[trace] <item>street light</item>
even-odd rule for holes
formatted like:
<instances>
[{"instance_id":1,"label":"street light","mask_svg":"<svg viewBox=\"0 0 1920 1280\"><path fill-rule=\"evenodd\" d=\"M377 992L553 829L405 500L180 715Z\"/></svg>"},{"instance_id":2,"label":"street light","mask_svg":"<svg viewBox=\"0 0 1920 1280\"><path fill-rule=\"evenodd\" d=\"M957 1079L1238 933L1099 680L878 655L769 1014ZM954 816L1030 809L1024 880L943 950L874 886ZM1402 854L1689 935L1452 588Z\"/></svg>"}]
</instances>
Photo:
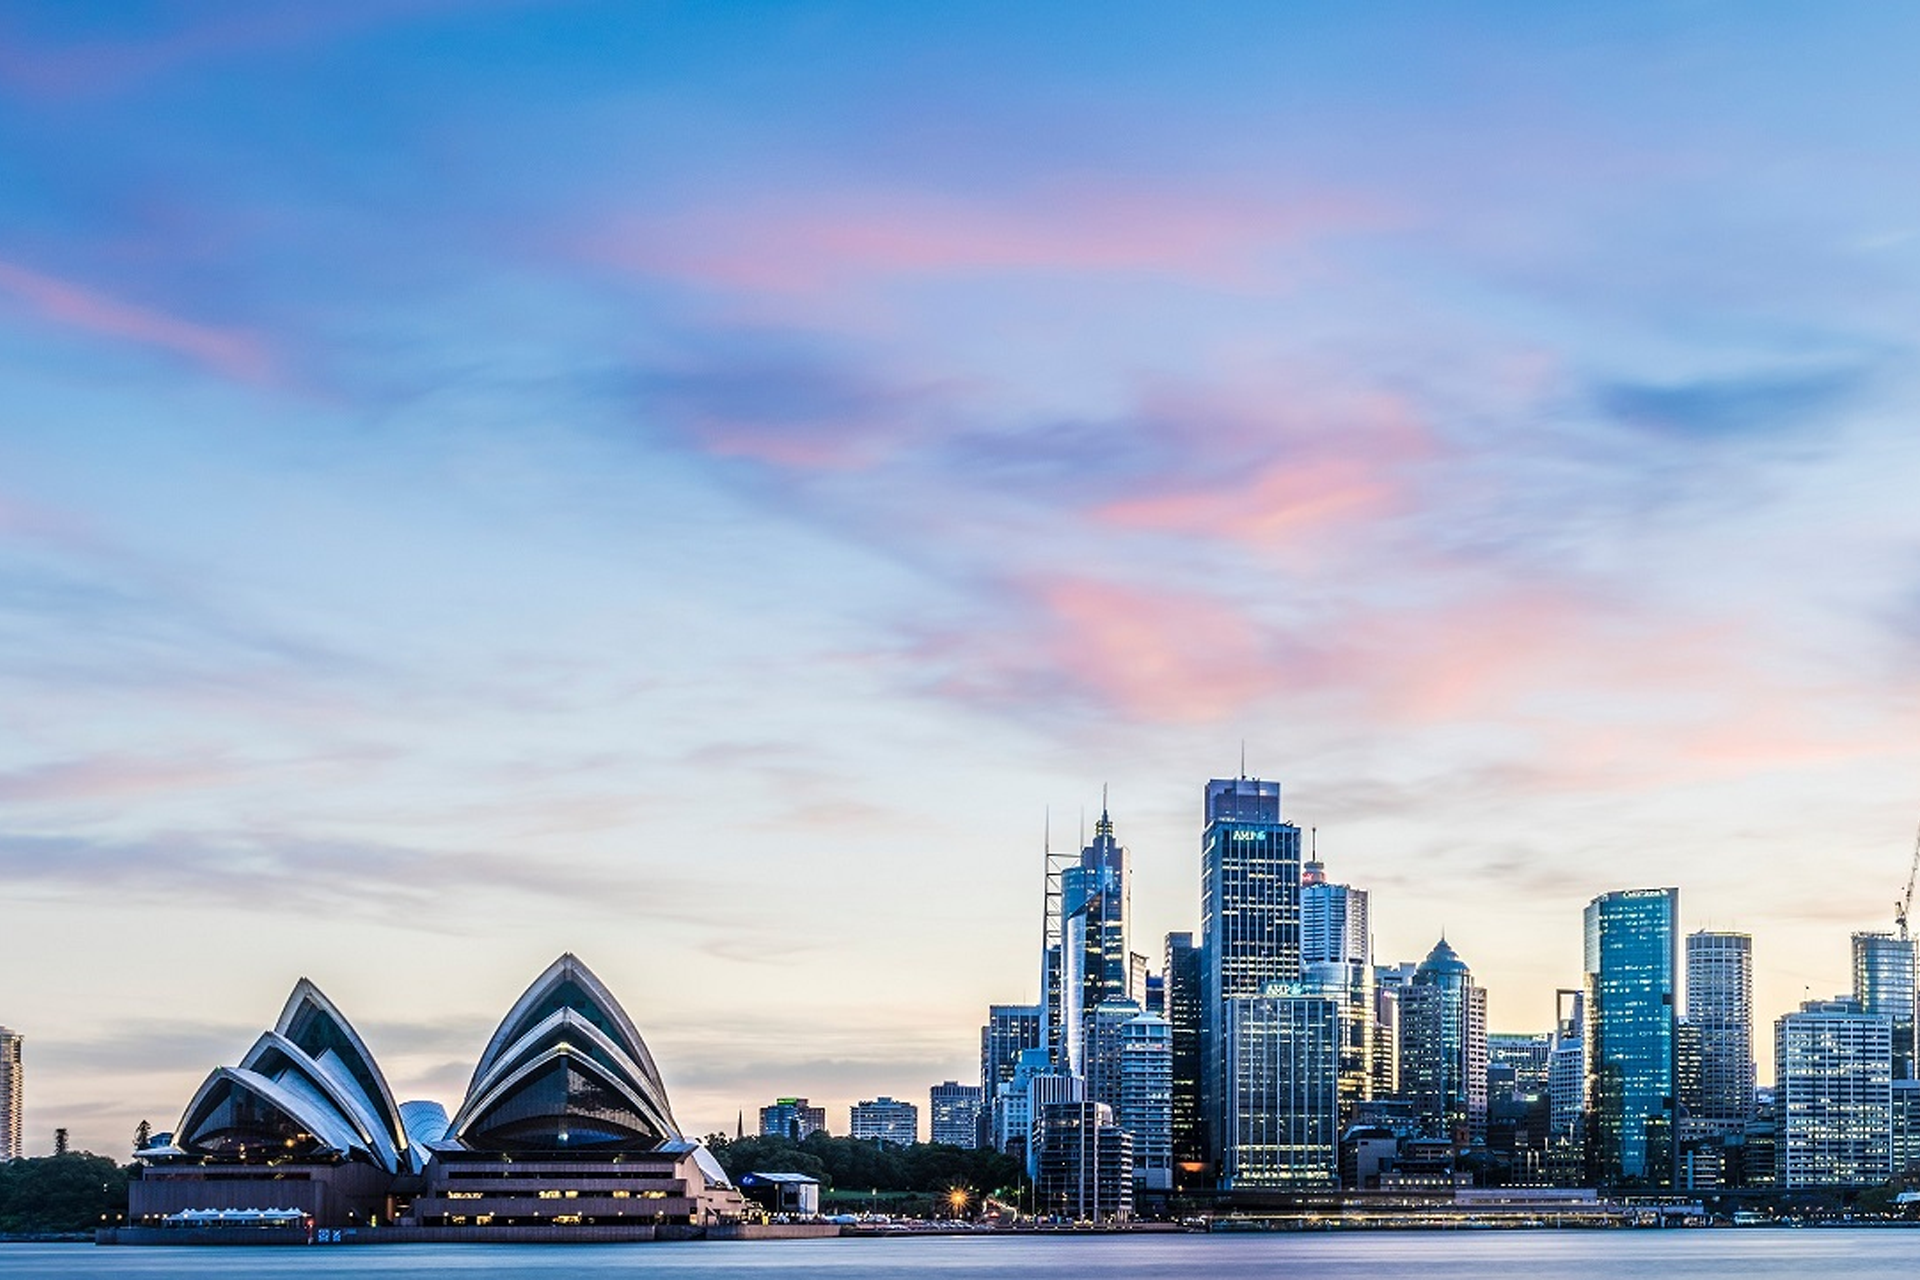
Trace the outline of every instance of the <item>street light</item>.
<instances>
[{"instance_id":1,"label":"street light","mask_svg":"<svg viewBox=\"0 0 1920 1280\"><path fill-rule=\"evenodd\" d=\"M969 1204L969 1194L964 1188L956 1187L950 1190L948 1198L953 1218L960 1218Z\"/></svg>"}]
</instances>

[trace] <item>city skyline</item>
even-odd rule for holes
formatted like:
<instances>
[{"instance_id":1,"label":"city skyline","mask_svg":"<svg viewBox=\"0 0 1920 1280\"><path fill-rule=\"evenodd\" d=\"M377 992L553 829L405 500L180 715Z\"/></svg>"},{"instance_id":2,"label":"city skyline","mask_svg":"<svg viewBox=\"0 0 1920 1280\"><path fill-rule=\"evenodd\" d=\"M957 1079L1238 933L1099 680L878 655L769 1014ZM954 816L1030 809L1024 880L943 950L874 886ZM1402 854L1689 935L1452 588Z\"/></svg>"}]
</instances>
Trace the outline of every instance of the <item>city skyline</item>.
<instances>
[{"instance_id":1,"label":"city skyline","mask_svg":"<svg viewBox=\"0 0 1920 1280\"><path fill-rule=\"evenodd\" d=\"M1662 934L1664 940L1657 945L1672 947L1685 940L1691 949L1694 942L1706 942L1729 937L1748 938L1745 934L1729 934L1691 925L1680 911L1676 887L1659 889L1646 888L1604 891L1585 906L1584 911L1588 921L1587 932L1591 935L1593 910L1603 901L1619 898L1632 899L1650 897L1672 902L1669 917L1679 928ZM1230 805L1217 811L1228 818L1244 818L1251 821L1272 820L1263 805L1272 810L1272 815L1284 822L1290 822L1279 807L1280 793L1276 783L1245 775L1238 779L1214 780L1208 783L1204 806L1208 813L1216 812L1215 791L1224 788L1243 788L1254 806L1241 813ZM812 1126L843 1135L854 1133L856 1126L855 1117L861 1107L873 1105L874 1098L850 1094L845 1097L822 1095L822 1100L814 1109L820 1118ZM1130 852L1112 837L1116 824L1104 809L1101 817L1094 825L1095 834L1086 851L1089 856L1096 850L1109 849L1124 859ZM1323 861L1300 861L1302 879L1293 896L1292 914L1298 916L1302 891L1316 885L1326 885L1326 868ZM1863 939L1875 939L1894 936L1877 932L1855 932L1846 939L1853 956L1855 993L1852 998L1858 999L1861 983L1868 981L1860 976L1858 958ZM1497 1032L1509 1035L1537 1035L1545 1037L1550 1034L1551 1024L1546 1028L1497 1026L1480 1014L1475 1014L1481 1018L1481 1036ZM1749 1063L1749 1071L1756 1067L1761 1069L1760 1082L1763 1087L1770 1087L1772 1083L1764 1069L1771 1062L1766 1052L1767 1042L1759 1039L1757 1028L1752 1048L1754 1062ZM1805 998L1780 1011L1781 1018L1801 1008L1833 999L1844 1001L1850 998L1844 986L1825 996L1814 996L1810 987ZM1436 956L1445 955L1450 963L1458 962L1443 933L1440 940L1419 966L1422 970L1433 964ZM921 1083L914 1082L896 1083L894 1087L905 1089L906 1098L914 1098L916 1088L921 1093L942 1088L942 1081L936 1079ZM1680 993L1680 1003L1690 1005L1696 993L1693 981L1679 982L1683 971L1676 967L1673 971L1673 981L1683 988ZM1371 898L1371 892L1363 885L1330 885L1332 889L1359 894L1362 903ZM729 1132L725 1125L702 1123L688 1125L688 1131L700 1133ZM30 1126L20 1129L23 1150L31 1155L35 1149L31 1141L33 1135ZM1210 840L1207 828L1202 828L1199 837L1201 847L1196 863L1203 863ZM797 1084L802 1087L813 1088L812 1082L781 1076L769 1076L778 1080L783 1088ZM792 1097L781 1097L770 1107L761 1107L763 1128L767 1111L795 1101ZM1469 1066L1467 1079L1484 1081L1484 1061L1477 1070ZM993 1004L991 1008L996 1012L1002 1008L1037 1010L1038 1006ZM1410 976L1417 966L1413 960L1398 961L1398 967ZM1374 958L1384 967L1393 968L1397 958L1381 955ZM163 1111L161 1120L152 1121L156 1130L164 1130L168 1122ZM883 1080L889 1078L883 1071L873 1070L867 1078ZM433 1103L443 1103L443 1098L433 1095L423 1095L421 1100ZM963 1039L968 1033L983 1031L978 1026L959 1029ZM1766 1021L1756 1012L1751 1015L1756 1028ZM1153 945L1154 939L1135 939L1136 945ZM894 1100L882 1092L877 1101L890 1104ZM848 1124L836 1123L835 1115L848 1115ZM1369 964L1367 981L1370 992L1373 966ZM745 1115L744 1107L754 1102L748 1098L736 1115ZM1483 999L1489 994L1482 988L1475 988ZM907 1103L907 1110L914 1111L918 1103ZM1298 982L1286 981L1281 986L1298 986ZM17 1053L19 1035L12 1032ZM803 1106L808 1100L805 1095L796 1100ZM14 1096L14 1107L20 1106L17 1092ZM1367 909L1363 904L1359 909L1360 914L1366 914ZM151 1116L143 1112L141 1119L152 1120ZM1294 857L1291 852L1282 856L1290 859ZM1254 987L1262 986L1265 982L1255 982ZM1174 936L1178 936L1185 931L1174 931ZM953 1084L952 1079L946 1079L945 1084ZM1261 935L1266 936L1267 930L1261 929ZM1163 976L1156 971L1155 978ZM1559 991L1553 997L1556 1003ZM675 1073L668 1071L669 1079ZM698 1092L697 1081L693 1091ZM404 1027L401 1038L404 1044ZM1317 837L1317 832L1309 833Z\"/></svg>"},{"instance_id":2,"label":"city skyline","mask_svg":"<svg viewBox=\"0 0 1920 1280\"><path fill-rule=\"evenodd\" d=\"M1386 5L1218 5L1199 15L1103 6L633 5L47 6L0 19L0 1023L24 1036L28 1152L53 1138L118 1154L141 1119L165 1129L208 1062L234 1061L300 976L342 1001L402 1096L457 1099L507 990L564 950L587 956L645 1026L687 1129L732 1131L739 1110L801 1093L832 1107L974 1078L982 1010L1037 998L1042 849L1086 846L1103 794L1130 859L1133 949L1201 928L1199 787L1242 771L1279 781L1308 855L1366 900L1377 963L1417 963L1444 933L1486 993L1489 1032L1545 1032L1582 972L1582 904L1617 889L1679 886L1680 928L1747 932L1760 1077L1777 1018L1852 987L1852 933L1890 929L1920 820L1920 470L1912 298L1920 275L1912 10L1622 3L1597 14L1491 2L1426 14Z\"/></svg>"}]
</instances>

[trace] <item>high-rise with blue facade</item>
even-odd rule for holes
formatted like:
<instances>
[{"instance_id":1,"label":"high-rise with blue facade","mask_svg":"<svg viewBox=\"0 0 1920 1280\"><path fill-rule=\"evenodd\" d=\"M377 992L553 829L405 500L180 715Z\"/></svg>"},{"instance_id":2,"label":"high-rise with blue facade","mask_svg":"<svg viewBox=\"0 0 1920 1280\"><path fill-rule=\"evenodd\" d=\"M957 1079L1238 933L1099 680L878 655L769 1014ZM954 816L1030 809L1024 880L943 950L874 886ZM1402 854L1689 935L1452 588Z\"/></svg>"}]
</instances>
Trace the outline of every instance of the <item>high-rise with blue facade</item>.
<instances>
[{"instance_id":1,"label":"high-rise with blue facade","mask_svg":"<svg viewBox=\"0 0 1920 1280\"><path fill-rule=\"evenodd\" d=\"M1616 891L1594 898L1584 913L1586 991L1587 1159L1590 1175L1604 1185L1671 1188L1676 1173L1677 1009L1679 966L1679 891L1675 888Z\"/></svg>"},{"instance_id":2,"label":"high-rise with blue facade","mask_svg":"<svg viewBox=\"0 0 1920 1280\"><path fill-rule=\"evenodd\" d=\"M1443 937L1419 966L1401 994L1401 1092L1413 1102L1414 1118L1423 1136L1464 1141L1485 1138L1487 1119L1487 1065L1486 992L1475 983L1470 969Z\"/></svg>"},{"instance_id":3,"label":"high-rise with blue facade","mask_svg":"<svg viewBox=\"0 0 1920 1280\"><path fill-rule=\"evenodd\" d=\"M1062 872L1062 977L1060 1011L1064 1065L1073 1072L1086 1074L1087 1036L1094 1010L1107 1001L1144 1000L1144 989L1136 990L1129 941L1130 883L1128 850L1117 841L1111 816L1103 808L1092 841L1082 850L1078 863ZM1144 988L1144 965L1139 986Z\"/></svg>"},{"instance_id":4,"label":"high-rise with blue facade","mask_svg":"<svg viewBox=\"0 0 1920 1280\"><path fill-rule=\"evenodd\" d=\"M1205 789L1201 900L1202 1065L1201 1106L1209 1162L1217 1169L1227 1160L1222 1144L1236 1131L1229 1110L1229 1058L1224 1011L1228 1000L1262 997L1269 983L1297 981L1300 975L1300 830L1281 819L1280 784L1245 777L1209 781Z\"/></svg>"}]
</instances>

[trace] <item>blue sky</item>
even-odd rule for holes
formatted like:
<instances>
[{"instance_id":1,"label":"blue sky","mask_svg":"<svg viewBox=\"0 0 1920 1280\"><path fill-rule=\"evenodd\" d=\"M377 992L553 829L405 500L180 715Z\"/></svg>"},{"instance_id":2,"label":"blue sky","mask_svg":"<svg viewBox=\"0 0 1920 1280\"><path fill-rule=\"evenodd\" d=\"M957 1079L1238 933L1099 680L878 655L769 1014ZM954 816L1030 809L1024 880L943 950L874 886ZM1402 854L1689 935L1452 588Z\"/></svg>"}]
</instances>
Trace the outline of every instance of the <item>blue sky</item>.
<instances>
[{"instance_id":1,"label":"blue sky","mask_svg":"<svg viewBox=\"0 0 1920 1280\"><path fill-rule=\"evenodd\" d=\"M706 1130L780 1092L845 1103L971 1074L984 1004L1032 997L1042 815L1069 834L1108 783L1146 941L1195 924L1202 782L1239 764L1278 779L1337 876L1373 889L1382 960L1422 956L1442 928L1488 986L1497 1029L1544 1027L1554 988L1578 980L1580 906L1605 889L1679 883L1685 924L1754 931L1762 1017L1846 986L1846 933L1887 924L1920 813L1920 441L1914 430L1920 207L1911 9L1699 3L1548 10L1535 6L971 6L416 4L19 6L0 12L0 904L0 1020L29 1034L33 1142L59 1124L108 1151L144 1116L164 1128L205 1069L237 1057L304 973L358 1022L405 1094L453 1100L493 1022L555 953L575 949L624 997L662 1062L683 1124Z\"/></svg>"}]
</instances>

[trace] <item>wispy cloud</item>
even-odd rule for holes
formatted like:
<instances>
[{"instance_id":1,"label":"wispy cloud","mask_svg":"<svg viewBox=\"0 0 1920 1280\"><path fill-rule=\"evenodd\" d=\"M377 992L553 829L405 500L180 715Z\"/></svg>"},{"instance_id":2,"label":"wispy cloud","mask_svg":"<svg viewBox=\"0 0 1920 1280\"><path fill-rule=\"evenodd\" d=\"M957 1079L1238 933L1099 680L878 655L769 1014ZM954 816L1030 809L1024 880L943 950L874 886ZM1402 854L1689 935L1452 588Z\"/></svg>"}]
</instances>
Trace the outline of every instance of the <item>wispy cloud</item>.
<instances>
[{"instance_id":1,"label":"wispy cloud","mask_svg":"<svg viewBox=\"0 0 1920 1280\"><path fill-rule=\"evenodd\" d=\"M1669 383L1614 382L1596 389L1596 400L1603 412L1625 423L1668 437L1709 441L1760 438L1800 429L1832 430L1834 415L1856 401L1866 392L1876 374L1871 368L1852 367L1799 372L1768 370L1744 376Z\"/></svg>"},{"instance_id":2,"label":"wispy cloud","mask_svg":"<svg viewBox=\"0 0 1920 1280\"><path fill-rule=\"evenodd\" d=\"M756 462L791 470L864 469L915 444L915 426L944 396L940 386L898 382L806 335L757 330L707 334L686 353L636 373L631 382L645 422L666 429L712 457Z\"/></svg>"},{"instance_id":3,"label":"wispy cloud","mask_svg":"<svg viewBox=\"0 0 1920 1280\"><path fill-rule=\"evenodd\" d=\"M275 363L263 341L254 334L202 324L143 306L9 262L0 261L0 296L8 297L36 319L88 335L148 348L191 361L209 371L243 382L266 383L274 380Z\"/></svg>"},{"instance_id":4,"label":"wispy cloud","mask_svg":"<svg viewBox=\"0 0 1920 1280\"><path fill-rule=\"evenodd\" d=\"M163 11L140 35L90 33L90 37L55 39L37 33L38 24L16 17L0 29L0 82L45 98L60 99L121 94L141 89L152 78L210 63L311 47L351 32L404 18L455 8L455 0L346 0L322 7L268 5L236 7L189 5Z\"/></svg>"},{"instance_id":5,"label":"wispy cloud","mask_svg":"<svg viewBox=\"0 0 1920 1280\"><path fill-rule=\"evenodd\" d=\"M1158 189L1089 182L1059 186L1018 199L986 197L967 200L912 190L821 190L726 200L667 216L645 215L574 235L577 248L590 258L644 274L745 293L811 294L902 279L1007 275L1165 275L1219 288L1242 289L1250 277L1273 278L1267 254L1319 238L1376 229L1395 220L1377 201L1346 192L1315 192L1282 199L1209 190L1204 197Z\"/></svg>"},{"instance_id":6,"label":"wispy cloud","mask_svg":"<svg viewBox=\"0 0 1920 1280\"><path fill-rule=\"evenodd\" d=\"M265 902L285 911L314 911L406 925L411 928L458 933L469 930L472 922L445 908L460 899L498 893L579 907L581 898L573 877L556 875L550 860L525 852L411 847L394 843L274 832L161 832L137 839L10 831L0 833L0 881L13 895L52 898L91 895L103 884L167 903L256 907ZM645 885L645 914L659 919L712 920L694 886L670 884L668 878L604 869L603 886L625 885L636 896Z\"/></svg>"},{"instance_id":7,"label":"wispy cloud","mask_svg":"<svg viewBox=\"0 0 1920 1280\"><path fill-rule=\"evenodd\" d=\"M132 797L153 792L200 788L232 781L245 772L235 762L216 753L184 752L166 757L107 755L52 761L0 773L0 801L17 806Z\"/></svg>"}]
</instances>

